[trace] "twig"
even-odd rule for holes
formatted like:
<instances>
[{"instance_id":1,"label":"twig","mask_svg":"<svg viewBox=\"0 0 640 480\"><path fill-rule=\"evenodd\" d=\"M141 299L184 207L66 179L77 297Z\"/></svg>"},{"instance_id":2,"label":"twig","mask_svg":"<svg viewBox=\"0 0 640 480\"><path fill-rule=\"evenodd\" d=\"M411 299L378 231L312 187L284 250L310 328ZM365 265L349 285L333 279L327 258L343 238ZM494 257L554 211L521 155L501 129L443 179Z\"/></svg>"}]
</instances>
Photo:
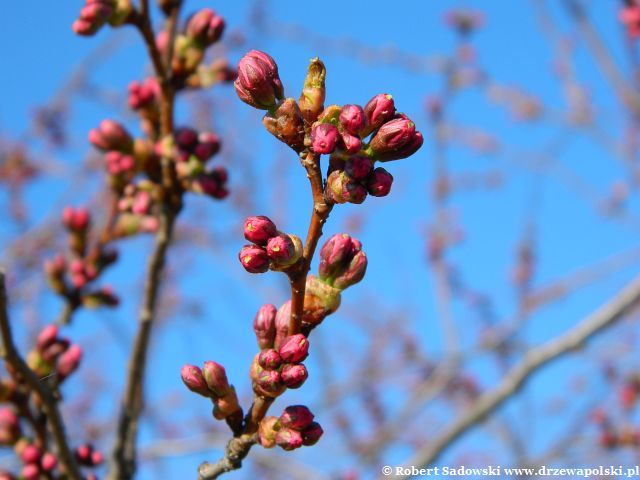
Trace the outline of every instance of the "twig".
<instances>
[{"instance_id":1,"label":"twig","mask_svg":"<svg viewBox=\"0 0 640 480\"><path fill-rule=\"evenodd\" d=\"M456 420L431 442L422 448L408 461L406 465L425 466L434 463L445 449L472 427L484 419L521 388L530 376L552 361L583 346L587 340L611 325L634 309L640 301L640 276L636 278L611 300L571 330L543 345L530 350L519 364L512 369L495 388L480 396L472 408Z\"/></svg>"},{"instance_id":2,"label":"twig","mask_svg":"<svg viewBox=\"0 0 640 480\"><path fill-rule=\"evenodd\" d=\"M82 476L78 468L66 437L65 428L62 418L57 407L57 401L46 382L42 382L28 366L18 352L14 344L9 321L7 309L8 308L4 272L0 270L0 334L2 338L0 344L0 355L11 368L22 377L37 396L47 417L47 422L54 438L57 449L58 456L68 478L72 480L82 480Z\"/></svg>"}]
</instances>

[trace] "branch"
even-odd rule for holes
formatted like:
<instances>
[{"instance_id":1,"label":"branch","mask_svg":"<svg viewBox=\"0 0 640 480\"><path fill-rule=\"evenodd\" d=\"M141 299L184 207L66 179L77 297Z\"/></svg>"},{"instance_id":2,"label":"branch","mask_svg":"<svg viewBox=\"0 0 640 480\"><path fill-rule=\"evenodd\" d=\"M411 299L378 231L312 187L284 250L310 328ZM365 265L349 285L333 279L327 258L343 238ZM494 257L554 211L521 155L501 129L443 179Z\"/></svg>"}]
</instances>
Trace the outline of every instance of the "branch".
<instances>
[{"instance_id":1,"label":"branch","mask_svg":"<svg viewBox=\"0 0 640 480\"><path fill-rule=\"evenodd\" d=\"M420 449L406 464L418 467L430 465L437 460L444 450L467 431L485 418L522 387L529 377L554 360L583 346L589 339L614 323L634 309L640 301L640 277L636 277L617 295L571 330L541 346L535 348L526 353L520 364L511 369L498 386L479 397L473 407L456 420L431 442Z\"/></svg>"},{"instance_id":2,"label":"branch","mask_svg":"<svg viewBox=\"0 0 640 480\"><path fill-rule=\"evenodd\" d=\"M82 475L78 468L66 437L65 428L62 418L57 407L57 401L47 384L39 379L22 358L14 345L7 310L7 300L4 271L0 271L0 333L1 337L0 350L0 355L11 368L24 379L27 384L37 396L47 417L47 422L54 438L59 459L69 479L74 480L82 480Z\"/></svg>"}]
</instances>

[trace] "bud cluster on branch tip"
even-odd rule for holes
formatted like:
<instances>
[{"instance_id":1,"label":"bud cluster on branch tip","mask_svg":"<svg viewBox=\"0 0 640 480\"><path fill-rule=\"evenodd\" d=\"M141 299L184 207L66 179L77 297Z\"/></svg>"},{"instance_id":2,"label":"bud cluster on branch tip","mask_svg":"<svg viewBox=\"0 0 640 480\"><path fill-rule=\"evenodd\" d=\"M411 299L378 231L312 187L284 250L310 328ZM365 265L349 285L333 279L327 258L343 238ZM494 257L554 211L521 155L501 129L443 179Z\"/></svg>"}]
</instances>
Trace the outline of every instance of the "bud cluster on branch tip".
<instances>
[{"instance_id":1,"label":"bud cluster on branch tip","mask_svg":"<svg viewBox=\"0 0 640 480\"><path fill-rule=\"evenodd\" d=\"M74 452L76 460L81 466L90 467L96 467L100 465L104 462L104 455L100 451L95 449L91 444L86 443L77 447Z\"/></svg>"},{"instance_id":2,"label":"bud cluster on branch tip","mask_svg":"<svg viewBox=\"0 0 640 480\"><path fill-rule=\"evenodd\" d=\"M245 55L240 61L238 65L238 77L234 84L237 93L240 99L244 102L255 108L266 110L272 110L276 105L276 101L284 99L284 89L278 73L278 68L272 57L265 53L257 50L252 50Z\"/></svg>"},{"instance_id":3,"label":"bud cluster on branch tip","mask_svg":"<svg viewBox=\"0 0 640 480\"><path fill-rule=\"evenodd\" d=\"M316 422L314 422L314 416L306 406L298 405L287 407L279 418L272 416L267 416L260 422L258 432L258 441L264 448L272 448L277 445L288 451L304 446L312 446L319 440L323 433L321 426Z\"/></svg>"},{"instance_id":4,"label":"bud cluster on branch tip","mask_svg":"<svg viewBox=\"0 0 640 480\"><path fill-rule=\"evenodd\" d=\"M247 218L244 223L244 235L246 240L250 241L253 245L244 245L239 254L239 259L243 267L250 273L263 273L270 269L276 271L285 269L295 263L301 258L303 248L301 240L297 236L280 232L272 221L267 216L253 216Z\"/></svg>"},{"instance_id":5,"label":"bud cluster on branch tip","mask_svg":"<svg viewBox=\"0 0 640 480\"><path fill-rule=\"evenodd\" d=\"M181 378L188 389L203 396L211 399L214 404L213 414L216 419L221 420L235 414L241 414L241 409L239 405L235 388L229 384L224 366L212 361L206 361L202 369L196 366L188 365L183 366L181 370Z\"/></svg>"},{"instance_id":6,"label":"bud cluster on branch tip","mask_svg":"<svg viewBox=\"0 0 640 480\"><path fill-rule=\"evenodd\" d=\"M141 82L133 81L128 85L128 103L129 107L138 112L144 118L156 123L159 118L159 101L161 93L160 85L156 77L149 77Z\"/></svg>"},{"instance_id":7,"label":"bud cluster on branch tip","mask_svg":"<svg viewBox=\"0 0 640 480\"><path fill-rule=\"evenodd\" d=\"M259 395L274 398L283 393L286 388L298 388L306 381L308 374L306 367L301 362L308 356L309 343L306 337L301 334L286 336L280 340L276 338L280 331L276 331L275 338L271 342L275 348L268 347L263 349L255 357L250 370L250 377L253 382L254 391ZM290 307L285 312L290 314ZM262 314L259 310L258 315Z\"/></svg>"},{"instance_id":8,"label":"bud cluster on branch tip","mask_svg":"<svg viewBox=\"0 0 640 480\"><path fill-rule=\"evenodd\" d=\"M29 366L39 377L43 378L55 374L55 378L59 382L63 381L76 371L82 358L82 350L80 346L73 344L66 338L59 337L58 333L58 328L54 325L48 325L38 335L35 348L28 354L27 359Z\"/></svg>"},{"instance_id":9,"label":"bud cluster on branch tip","mask_svg":"<svg viewBox=\"0 0 640 480\"><path fill-rule=\"evenodd\" d=\"M367 266L367 258L365 253L362 249L361 242L353 238L346 234L336 234L329 238L322 247L320 253L319 278L326 283L340 290L342 290L361 281L365 274Z\"/></svg>"},{"instance_id":10,"label":"bud cluster on branch tip","mask_svg":"<svg viewBox=\"0 0 640 480\"><path fill-rule=\"evenodd\" d=\"M131 21L133 11L133 7L130 0L86 0L85 4L80 11L79 18L75 20L72 26L72 30L78 35L89 36L93 35L99 31L107 22L114 26L118 26Z\"/></svg>"},{"instance_id":11,"label":"bud cluster on branch tip","mask_svg":"<svg viewBox=\"0 0 640 480\"><path fill-rule=\"evenodd\" d=\"M626 32L629 38L636 39L640 36L640 5L630 2L626 2L628 3L619 9L619 19L626 29Z\"/></svg>"},{"instance_id":12,"label":"bud cluster on branch tip","mask_svg":"<svg viewBox=\"0 0 640 480\"><path fill-rule=\"evenodd\" d=\"M28 480L39 480L43 475L49 477L58 464L57 458L54 454L44 451L35 444L30 442L27 438L22 438L14 445L14 450L17 455L24 464L21 473L21 478Z\"/></svg>"},{"instance_id":13,"label":"bud cluster on branch tip","mask_svg":"<svg viewBox=\"0 0 640 480\"><path fill-rule=\"evenodd\" d=\"M159 221L157 216L158 202L158 193L156 185L151 182L146 180L142 180L136 184L129 184L125 187L121 197L118 201L118 215L113 230L114 237L126 237L141 233L152 233L156 232L159 226Z\"/></svg>"}]
</instances>

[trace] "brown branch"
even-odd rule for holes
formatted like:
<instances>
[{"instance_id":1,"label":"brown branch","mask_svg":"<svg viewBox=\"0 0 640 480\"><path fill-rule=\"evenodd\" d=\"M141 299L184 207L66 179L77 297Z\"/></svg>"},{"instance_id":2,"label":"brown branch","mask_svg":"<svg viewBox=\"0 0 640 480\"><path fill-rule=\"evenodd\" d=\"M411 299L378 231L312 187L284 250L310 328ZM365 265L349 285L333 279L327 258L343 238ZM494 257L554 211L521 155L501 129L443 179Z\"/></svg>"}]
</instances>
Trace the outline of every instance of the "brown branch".
<instances>
[{"instance_id":1,"label":"brown branch","mask_svg":"<svg viewBox=\"0 0 640 480\"><path fill-rule=\"evenodd\" d=\"M431 442L424 446L406 463L417 467L430 465L437 460L444 450L471 428L479 423L495 410L506 400L516 393L532 375L554 360L581 347L592 337L611 325L630 312L640 303L640 277L637 277L612 299L568 332L544 344L529 351L518 365L513 368L494 389L484 393L466 413L460 416Z\"/></svg>"},{"instance_id":2,"label":"brown branch","mask_svg":"<svg viewBox=\"0 0 640 480\"><path fill-rule=\"evenodd\" d=\"M0 333L1 337L0 348L0 355L13 370L24 379L27 384L37 396L41 404L56 445L58 457L68 478L72 480L82 480L82 476L66 437L65 428L61 415L57 407L57 402L56 398L49 388L46 382L42 382L29 367L20 355L14 344L9 321L7 309L8 308L4 272L0 270Z\"/></svg>"}]
</instances>

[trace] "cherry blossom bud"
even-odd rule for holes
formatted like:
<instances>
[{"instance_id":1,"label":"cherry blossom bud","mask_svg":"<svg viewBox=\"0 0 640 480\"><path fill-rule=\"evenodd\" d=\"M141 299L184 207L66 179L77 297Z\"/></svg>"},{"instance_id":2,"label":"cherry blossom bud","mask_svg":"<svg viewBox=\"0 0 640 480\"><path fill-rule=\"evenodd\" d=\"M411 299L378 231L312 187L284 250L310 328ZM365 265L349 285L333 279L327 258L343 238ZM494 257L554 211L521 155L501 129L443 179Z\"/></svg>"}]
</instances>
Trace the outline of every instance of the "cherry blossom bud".
<instances>
[{"instance_id":1,"label":"cherry blossom bud","mask_svg":"<svg viewBox=\"0 0 640 480\"><path fill-rule=\"evenodd\" d=\"M363 185L349 176L344 171L336 170L328 175L326 187L326 194L329 199L335 203L339 204L348 203L360 204L366 199L367 191Z\"/></svg>"},{"instance_id":2,"label":"cherry blossom bud","mask_svg":"<svg viewBox=\"0 0 640 480\"><path fill-rule=\"evenodd\" d=\"M36 346L38 350L42 351L51 345L57 340L58 334L58 326L51 324L43 328L39 334L36 341Z\"/></svg>"},{"instance_id":3,"label":"cherry blossom bud","mask_svg":"<svg viewBox=\"0 0 640 480\"><path fill-rule=\"evenodd\" d=\"M208 46L219 40L224 30L225 26L224 19L209 8L204 8L195 14L188 20L186 28L186 35L191 38L199 42L204 46Z\"/></svg>"},{"instance_id":4,"label":"cherry blossom bud","mask_svg":"<svg viewBox=\"0 0 640 480\"><path fill-rule=\"evenodd\" d=\"M57 458L54 454L47 452L42 457L40 464L41 468L46 472L50 472L55 469L58 463Z\"/></svg>"},{"instance_id":5,"label":"cherry blossom bud","mask_svg":"<svg viewBox=\"0 0 640 480\"><path fill-rule=\"evenodd\" d=\"M228 391L230 387L228 381L225 370L223 366L213 361L206 361L202 370L205 381L209 389L218 397L223 397Z\"/></svg>"},{"instance_id":6,"label":"cherry blossom bud","mask_svg":"<svg viewBox=\"0 0 640 480\"><path fill-rule=\"evenodd\" d=\"M366 118L366 125L360 133L363 138L367 136L372 132L394 117L396 111L392 96L387 94L378 94L371 99L365 106L363 110Z\"/></svg>"},{"instance_id":7,"label":"cherry blossom bud","mask_svg":"<svg viewBox=\"0 0 640 480\"><path fill-rule=\"evenodd\" d=\"M256 108L267 110L271 109L276 105L276 101L284 98L284 89L278 74L278 69L276 63L268 54L256 50L252 50L241 59L238 65L238 77L234 84L237 94L242 101Z\"/></svg>"},{"instance_id":8,"label":"cherry blossom bud","mask_svg":"<svg viewBox=\"0 0 640 480\"><path fill-rule=\"evenodd\" d=\"M265 246L270 239L278 235L276 226L267 216L251 216L246 219L244 223L244 235L245 239L258 245Z\"/></svg>"},{"instance_id":9,"label":"cherry blossom bud","mask_svg":"<svg viewBox=\"0 0 640 480\"><path fill-rule=\"evenodd\" d=\"M335 150L340 134L338 130L333 124L321 123L314 126L311 133L311 137L312 147L315 153L320 154L330 154Z\"/></svg>"},{"instance_id":10,"label":"cherry blossom bud","mask_svg":"<svg viewBox=\"0 0 640 480\"><path fill-rule=\"evenodd\" d=\"M39 466L35 464L28 464L24 465L21 471L21 477L25 480L38 480L40 476Z\"/></svg>"},{"instance_id":11,"label":"cherry blossom bud","mask_svg":"<svg viewBox=\"0 0 640 480\"><path fill-rule=\"evenodd\" d=\"M267 243L266 250L269 259L278 265L290 265L296 262L299 258L293 240L290 235L285 234L281 234L269 239Z\"/></svg>"},{"instance_id":12,"label":"cherry blossom bud","mask_svg":"<svg viewBox=\"0 0 640 480\"><path fill-rule=\"evenodd\" d=\"M282 360L280 356L276 350L270 348L265 350L261 351L258 357L258 362L261 367L266 370L274 370L278 368L281 364Z\"/></svg>"},{"instance_id":13,"label":"cherry blossom bud","mask_svg":"<svg viewBox=\"0 0 640 480\"><path fill-rule=\"evenodd\" d=\"M282 305L277 311L275 321L275 327L276 333L274 343L274 348L279 349L281 345L284 341L288 335L291 315L291 301L289 300Z\"/></svg>"},{"instance_id":14,"label":"cherry blossom bud","mask_svg":"<svg viewBox=\"0 0 640 480\"><path fill-rule=\"evenodd\" d=\"M181 368L181 378L188 389L203 396L207 397L211 397L211 392L208 387L203 374L199 367L191 365L186 365Z\"/></svg>"},{"instance_id":15,"label":"cherry blossom bud","mask_svg":"<svg viewBox=\"0 0 640 480\"><path fill-rule=\"evenodd\" d=\"M104 456L101 451L95 450L91 453L91 460L92 466L96 466L101 465L104 461Z\"/></svg>"},{"instance_id":16,"label":"cherry blossom bud","mask_svg":"<svg viewBox=\"0 0 640 480\"><path fill-rule=\"evenodd\" d=\"M367 119L363 108L357 105L343 105L339 118L340 123L345 131L353 135L358 135L362 131L366 124Z\"/></svg>"},{"instance_id":17,"label":"cherry blossom bud","mask_svg":"<svg viewBox=\"0 0 640 480\"><path fill-rule=\"evenodd\" d=\"M320 438L323 434L323 430L321 426L317 422L313 422L302 430L303 445L307 446L311 446L317 443Z\"/></svg>"},{"instance_id":18,"label":"cherry blossom bud","mask_svg":"<svg viewBox=\"0 0 640 480\"><path fill-rule=\"evenodd\" d=\"M272 448L275 446L276 428L278 420L275 416L267 416L260 421L258 429L258 443L265 448Z\"/></svg>"},{"instance_id":19,"label":"cherry blossom bud","mask_svg":"<svg viewBox=\"0 0 640 480\"><path fill-rule=\"evenodd\" d=\"M128 99L128 104L132 109L137 110L147 108L156 104L161 92L160 86L158 80L154 77L150 77L140 82L134 81L129 84L128 89L129 94Z\"/></svg>"},{"instance_id":20,"label":"cherry blossom bud","mask_svg":"<svg viewBox=\"0 0 640 480\"><path fill-rule=\"evenodd\" d=\"M367 190L372 196L381 197L388 195L391 189L393 181L393 176L382 167L377 167L372 173L367 180L366 184L367 186Z\"/></svg>"},{"instance_id":21,"label":"cherry blossom bud","mask_svg":"<svg viewBox=\"0 0 640 480\"><path fill-rule=\"evenodd\" d=\"M277 108L274 113L267 113L263 118L263 124L270 133L297 152L300 152L304 147L305 130L304 129L304 120L299 107L293 98L286 98Z\"/></svg>"},{"instance_id":22,"label":"cherry blossom bud","mask_svg":"<svg viewBox=\"0 0 640 480\"><path fill-rule=\"evenodd\" d=\"M345 172L352 178L356 180L362 180L368 177L372 170L372 163L370 159L366 157L362 156L353 156L348 159L345 163L344 168Z\"/></svg>"},{"instance_id":23,"label":"cherry blossom bud","mask_svg":"<svg viewBox=\"0 0 640 480\"><path fill-rule=\"evenodd\" d=\"M209 132L201 132L198 136L198 143L194 149L194 153L199 160L205 162L214 155L219 152L220 148L220 141L218 136L213 133Z\"/></svg>"},{"instance_id":24,"label":"cherry blossom bud","mask_svg":"<svg viewBox=\"0 0 640 480\"><path fill-rule=\"evenodd\" d=\"M334 279L343 274L348 268L354 257L362 250L362 243L346 234L335 234L325 242L320 251L319 278L332 285Z\"/></svg>"},{"instance_id":25,"label":"cherry blossom bud","mask_svg":"<svg viewBox=\"0 0 640 480\"><path fill-rule=\"evenodd\" d=\"M241 408L240 408L236 392L234 387L230 385L224 396L215 399L214 408L214 417L219 420L221 420L235 414L242 416Z\"/></svg>"},{"instance_id":26,"label":"cherry blossom bud","mask_svg":"<svg viewBox=\"0 0 640 480\"><path fill-rule=\"evenodd\" d=\"M4 470L0 470L0 480L15 480L15 477L10 473Z\"/></svg>"},{"instance_id":27,"label":"cherry blossom bud","mask_svg":"<svg viewBox=\"0 0 640 480\"><path fill-rule=\"evenodd\" d=\"M310 425L314 418L314 416L308 408L308 407L301 405L294 405L286 408L278 420L282 427L289 428L300 431L304 429Z\"/></svg>"},{"instance_id":28,"label":"cherry blossom bud","mask_svg":"<svg viewBox=\"0 0 640 480\"><path fill-rule=\"evenodd\" d=\"M85 208L79 208L75 209L71 207L65 207L63 211L62 218L63 225L69 230L77 232L84 232L88 228L90 221L90 216L89 211Z\"/></svg>"},{"instance_id":29,"label":"cherry blossom bud","mask_svg":"<svg viewBox=\"0 0 640 480\"><path fill-rule=\"evenodd\" d=\"M299 388L305 382L308 377L308 372L306 368L303 364L285 364L282 368L280 373L282 381L287 387L292 389Z\"/></svg>"},{"instance_id":30,"label":"cherry blossom bud","mask_svg":"<svg viewBox=\"0 0 640 480\"><path fill-rule=\"evenodd\" d=\"M301 433L297 431L289 428L281 428L276 434L275 440L277 445L283 449L287 451L293 450L302 446L302 438Z\"/></svg>"},{"instance_id":31,"label":"cherry blossom bud","mask_svg":"<svg viewBox=\"0 0 640 480\"><path fill-rule=\"evenodd\" d=\"M265 273L269 268L269 257L264 249L258 246L252 245L245 245L241 250L239 254L239 260L247 272L252 273Z\"/></svg>"},{"instance_id":32,"label":"cherry blossom bud","mask_svg":"<svg viewBox=\"0 0 640 480\"><path fill-rule=\"evenodd\" d=\"M89 141L98 148L104 151L114 150L122 152L131 152L133 145L133 139L121 124L112 120L103 120L97 129L92 129L89 133Z\"/></svg>"},{"instance_id":33,"label":"cherry blossom bud","mask_svg":"<svg viewBox=\"0 0 640 480\"><path fill-rule=\"evenodd\" d=\"M72 29L77 35L89 36L94 35L110 18L114 12L112 4L110 2L102 0L95 0L91 1L88 1L80 11L79 18L72 24Z\"/></svg>"},{"instance_id":34,"label":"cherry blossom bud","mask_svg":"<svg viewBox=\"0 0 640 480\"><path fill-rule=\"evenodd\" d=\"M92 466L93 463L91 458L94 451L92 445L88 444L82 444L76 448L75 453L76 460L82 465L88 466Z\"/></svg>"},{"instance_id":35,"label":"cherry blossom bud","mask_svg":"<svg viewBox=\"0 0 640 480\"><path fill-rule=\"evenodd\" d=\"M341 148L348 154L354 154L360 151L362 146L362 142L360 138L354 135L352 135L344 131L341 135L341 141L342 139Z\"/></svg>"},{"instance_id":36,"label":"cherry blossom bud","mask_svg":"<svg viewBox=\"0 0 640 480\"><path fill-rule=\"evenodd\" d=\"M17 441L21 434L21 430L18 416L11 408L3 407L0 410L0 445L12 445Z\"/></svg>"},{"instance_id":37,"label":"cherry blossom bud","mask_svg":"<svg viewBox=\"0 0 640 480\"><path fill-rule=\"evenodd\" d=\"M184 150L191 151L198 143L198 133L193 129L186 127L181 127L176 130L174 136L176 144L179 148Z\"/></svg>"},{"instance_id":38,"label":"cherry blossom bud","mask_svg":"<svg viewBox=\"0 0 640 480\"><path fill-rule=\"evenodd\" d=\"M46 362L50 363L54 363L58 357L68 350L70 346L69 339L59 338L52 343L48 346L42 349L41 354L41 358Z\"/></svg>"},{"instance_id":39,"label":"cherry blossom bud","mask_svg":"<svg viewBox=\"0 0 640 480\"><path fill-rule=\"evenodd\" d=\"M323 110L323 106L325 98L325 85L326 69L322 61L318 57L311 59L308 69L301 95L298 102L303 118L310 124L315 122L317 117Z\"/></svg>"},{"instance_id":40,"label":"cherry blossom bud","mask_svg":"<svg viewBox=\"0 0 640 480\"><path fill-rule=\"evenodd\" d=\"M82 358L82 348L78 345L73 345L60 356L57 365L58 376L61 380L66 378L74 372L78 367Z\"/></svg>"},{"instance_id":41,"label":"cherry blossom bud","mask_svg":"<svg viewBox=\"0 0 640 480\"><path fill-rule=\"evenodd\" d=\"M262 370L258 375L255 381L256 386L260 394L274 398L281 394L286 387L281 380L280 373L275 370Z\"/></svg>"},{"instance_id":42,"label":"cherry blossom bud","mask_svg":"<svg viewBox=\"0 0 640 480\"><path fill-rule=\"evenodd\" d=\"M415 130L415 124L407 118L401 117L390 121L383 124L373 136L369 146L369 151L372 156L381 161L387 161L405 158L413 154L422 146L423 140L421 133Z\"/></svg>"},{"instance_id":43,"label":"cherry blossom bud","mask_svg":"<svg viewBox=\"0 0 640 480\"><path fill-rule=\"evenodd\" d=\"M284 362L293 363L298 363L304 360L308 355L309 343L306 337L302 334L296 334L286 338L278 350L280 356Z\"/></svg>"},{"instance_id":44,"label":"cherry blossom bud","mask_svg":"<svg viewBox=\"0 0 640 480\"><path fill-rule=\"evenodd\" d=\"M353 258L346 269L333 280L333 287L343 290L361 281L365 274L368 262L366 255L363 251L359 251Z\"/></svg>"},{"instance_id":45,"label":"cherry blossom bud","mask_svg":"<svg viewBox=\"0 0 640 480\"><path fill-rule=\"evenodd\" d=\"M25 446L20 455L20 457L24 463L34 463L34 464L39 462L42 455L42 450L33 444L30 444Z\"/></svg>"},{"instance_id":46,"label":"cherry blossom bud","mask_svg":"<svg viewBox=\"0 0 640 480\"><path fill-rule=\"evenodd\" d=\"M258 345L261 350L273 347L276 331L275 323L276 313L276 309L274 305L270 304L266 304L261 306L254 319L253 328L257 341Z\"/></svg>"}]
</instances>

